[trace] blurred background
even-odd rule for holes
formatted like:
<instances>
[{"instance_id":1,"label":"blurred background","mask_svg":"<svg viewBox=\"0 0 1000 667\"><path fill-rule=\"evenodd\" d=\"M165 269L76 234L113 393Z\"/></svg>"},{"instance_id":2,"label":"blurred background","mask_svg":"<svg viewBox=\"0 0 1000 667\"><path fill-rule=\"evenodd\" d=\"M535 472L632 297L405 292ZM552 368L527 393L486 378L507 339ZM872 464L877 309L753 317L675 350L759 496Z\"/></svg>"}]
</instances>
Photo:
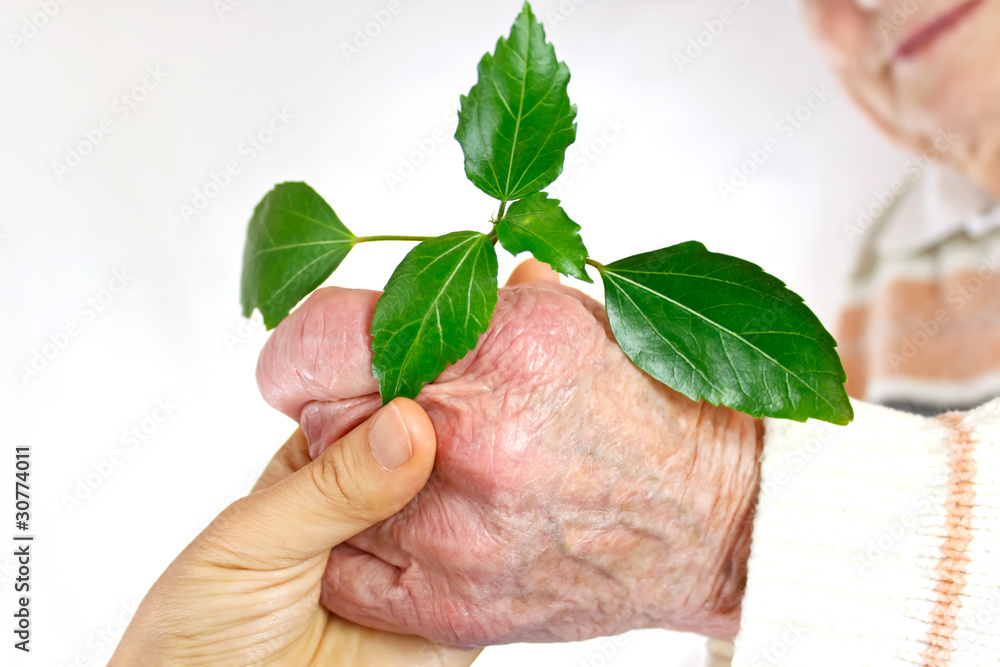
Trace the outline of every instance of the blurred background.
<instances>
[{"instance_id":1,"label":"blurred background","mask_svg":"<svg viewBox=\"0 0 1000 667\"><path fill-rule=\"evenodd\" d=\"M7 448L0 498L13 499L13 446L32 446L32 531L36 536L32 589L33 652L27 657L6 641L0 651L2 665L103 666L138 602L165 566L229 502L244 493L295 425L261 401L254 380L255 359L267 335L258 318L240 318L238 291L245 227L255 204L277 182L304 179L328 200L348 226L359 234L438 234L462 228L486 229L495 204L466 180L455 133L457 100L476 80L476 62L509 30L521 0L369 0L348 2L236 0L133 1L5 0L0 11L0 86L9 100L0 107L0 271L2 440ZM694 238L717 250L751 259L790 284L831 328L855 248L846 229L899 173L905 158L870 127L836 86L803 28L795 3L758 0L535 0L533 7L572 74L569 93L579 108L577 144L569 151L564 174L551 191L580 225L591 253L604 261ZM497 647L484 653L483 666L700 665L704 648L700 637L642 630L610 644L599 640L566 645ZM381 288L408 245L368 244L354 251L330 282L351 287ZM4 619L12 613L13 548L2 547L0 559ZM502 254L501 281L516 262Z\"/></svg>"}]
</instances>

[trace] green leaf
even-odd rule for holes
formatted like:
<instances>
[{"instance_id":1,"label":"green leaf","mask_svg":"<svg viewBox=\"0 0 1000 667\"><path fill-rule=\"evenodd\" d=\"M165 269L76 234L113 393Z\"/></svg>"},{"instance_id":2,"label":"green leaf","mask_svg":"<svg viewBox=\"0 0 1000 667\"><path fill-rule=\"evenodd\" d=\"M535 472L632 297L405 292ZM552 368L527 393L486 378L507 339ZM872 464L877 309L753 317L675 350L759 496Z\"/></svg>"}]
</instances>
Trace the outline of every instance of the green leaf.
<instances>
[{"instance_id":1,"label":"green leaf","mask_svg":"<svg viewBox=\"0 0 1000 667\"><path fill-rule=\"evenodd\" d=\"M592 282L585 269L585 263L588 253L579 235L580 226L573 222L561 207L559 200L551 199L544 193L536 193L514 203L496 227L498 239L504 248L514 255L527 251L540 261L547 263L558 272L588 282Z\"/></svg>"},{"instance_id":2,"label":"green leaf","mask_svg":"<svg viewBox=\"0 0 1000 667\"><path fill-rule=\"evenodd\" d=\"M494 54L485 54L478 66L478 81L466 96L462 97L456 138L463 148L467 176L481 190L502 201L512 201L542 190L555 180L562 170L566 149L576 138L576 106L571 104L566 90L570 75L567 65L557 60L554 49L545 39L544 31L532 12L527 2L514 24L509 38L499 40Z\"/></svg>"},{"instance_id":3,"label":"green leaf","mask_svg":"<svg viewBox=\"0 0 1000 667\"><path fill-rule=\"evenodd\" d=\"M340 220L331 207L306 183L290 182L277 185L258 204L250 221L244 253L241 292L243 315L248 318L256 306L261 312L267 329L275 328L300 300L318 287L341 263L355 243L355 237Z\"/></svg>"},{"instance_id":4,"label":"green leaf","mask_svg":"<svg viewBox=\"0 0 1000 667\"><path fill-rule=\"evenodd\" d=\"M487 331L497 300L497 258L492 242L486 235L476 232L456 232L419 243L397 266L376 306L372 326L373 372L378 381L384 404L399 396L415 398L425 383L432 381L449 365L455 363L476 346L480 335Z\"/></svg>"},{"instance_id":5,"label":"green leaf","mask_svg":"<svg viewBox=\"0 0 1000 667\"><path fill-rule=\"evenodd\" d=\"M756 265L734 257L710 252L700 243L690 242L627 258L601 268L610 323L620 346L639 368L690 398L728 406L751 415L784 418L799 421L814 418L838 424L848 424L854 414L843 385L847 376L835 351L836 343L801 298Z\"/></svg>"}]
</instances>

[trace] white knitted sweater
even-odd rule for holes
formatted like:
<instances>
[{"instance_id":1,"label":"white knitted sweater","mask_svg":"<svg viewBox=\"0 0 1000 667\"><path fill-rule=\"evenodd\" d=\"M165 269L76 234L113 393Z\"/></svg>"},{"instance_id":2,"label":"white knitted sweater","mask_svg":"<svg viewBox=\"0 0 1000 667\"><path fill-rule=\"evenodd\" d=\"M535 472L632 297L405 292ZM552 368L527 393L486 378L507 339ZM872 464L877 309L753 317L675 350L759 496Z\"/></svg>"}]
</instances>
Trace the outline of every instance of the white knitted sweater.
<instances>
[{"instance_id":1,"label":"white knitted sweater","mask_svg":"<svg viewBox=\"0 0 1000 667\"><path fill-rule=\"evenodd\" d=\"M733 667L797 666L1000 665L1000 398L967 413L953 413L933 419L855 401L856 420L846 428L818 422L766 421L760 497L755 521L741 629L736 645Z\"/></svg>"}]
</instances>

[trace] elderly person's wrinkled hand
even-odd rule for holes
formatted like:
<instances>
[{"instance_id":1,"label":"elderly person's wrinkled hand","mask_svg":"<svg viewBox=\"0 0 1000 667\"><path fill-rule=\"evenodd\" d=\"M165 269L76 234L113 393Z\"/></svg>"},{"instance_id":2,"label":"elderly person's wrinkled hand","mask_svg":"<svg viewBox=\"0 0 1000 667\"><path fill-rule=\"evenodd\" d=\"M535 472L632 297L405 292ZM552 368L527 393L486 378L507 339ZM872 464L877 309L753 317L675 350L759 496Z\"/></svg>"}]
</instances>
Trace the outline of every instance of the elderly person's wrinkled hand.
<instances>
[{"instance_id":1,"label":"elderly person's wrinkled hand","mask_svg":"<svg viewBox=\"0 0 1000 667\"><path fill-rule=\"evenodd\" d=\"M492 324L475 349L422 390L416 401L427 411L438 437L438 456L427 486L402 511L334 548L324 577L323 602L336 615L386 631L417 634L450 645L469 646L521 641L575 640L643 627L667 627L728 638L737 631L756 486L760 422L731 410L692 402L637 369L614 342L601 304L553 280L535 281L541 271L536 264L520 267L513 284L501 289ZM301 423L313 456L320 456L349 429L368 418L381 404L372 372L369 328L378 292L329 288L317 292L278 327L261 354L257 380L267 401Z\"/></svg>"}]
</instances>

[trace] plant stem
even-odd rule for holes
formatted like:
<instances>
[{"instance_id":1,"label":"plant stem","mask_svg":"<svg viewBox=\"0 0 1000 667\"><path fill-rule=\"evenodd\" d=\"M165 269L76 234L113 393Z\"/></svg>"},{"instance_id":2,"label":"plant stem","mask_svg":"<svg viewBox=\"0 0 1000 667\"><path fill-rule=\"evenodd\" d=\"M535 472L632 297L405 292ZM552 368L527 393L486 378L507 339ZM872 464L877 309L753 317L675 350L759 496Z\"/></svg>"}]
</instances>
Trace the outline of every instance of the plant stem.
<instances>
[{"instance_id":1,"label":"plant stem","mask_svg":"<svg viewBox=\"0 0 1000 667\"><path fill-rule=\"evenodd\" d=\"M355 237L355 244L361 243L383 241L415 241L420 242L428 240L435 237L425 236L388 235L381 235L377 236L373 236Z\"/></svg>"},{"instance_id":2,"label":"plant stem","mask_svg":"<svg viewBox=\"0 0 1000 667\"><path fill-rule=\"evenodd\" d=\"M603 273L604 269L604 265L597 261L593 259L588 257L585 261L585 263L597 269L598 271Z\"/></svg>"},{"instance_id":3,"label":"plant stem","mask_svg":"<svg viewBox=\"0 0 1000 667\"><path fill-rule=\"evenodd\" d=\"M498 243L498 235L496 230L494 227L487 236L494 246Z\"/></svg>"},{"instance_id":4,"label":"plant stem","mask_svg":"<svg viewBox=\"0 0 1000 667\"><path fill-rule=\"evenodd\" d=\"M498 214L497 213L496 223L499 223L503 218L506 211L507 201L502 199L501 203Z\"/></svg>"}]
</instances>

